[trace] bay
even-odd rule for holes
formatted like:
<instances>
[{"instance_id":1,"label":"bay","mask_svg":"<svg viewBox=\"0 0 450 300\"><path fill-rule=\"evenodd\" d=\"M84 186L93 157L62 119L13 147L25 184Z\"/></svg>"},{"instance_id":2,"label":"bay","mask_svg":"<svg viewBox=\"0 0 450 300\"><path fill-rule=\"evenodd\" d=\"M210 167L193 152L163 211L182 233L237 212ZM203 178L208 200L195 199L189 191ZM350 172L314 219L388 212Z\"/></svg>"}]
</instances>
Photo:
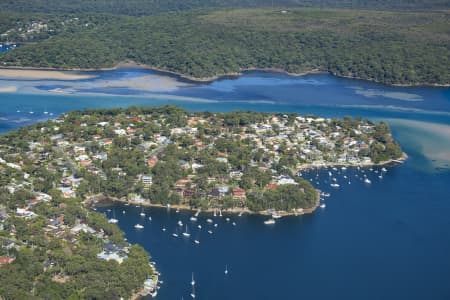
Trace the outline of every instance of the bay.
<instances>
[{"instance_id":1,"label":"bay","mask_svg":"<svg viewBox=\"0 0 450 300\"><path fill-rule=\"evenodd\" d=\"M450 299L450 259L450 201L448 184L450 180L450 89L425 87L391 87L369 82L334 77L322 74L297 77L265 72L249 72L238 78L224 78L210 83L196 84L156 72L139 69L120 69L115 71L97 72L94 79L67 81L0 79L0 86L16 86L17 93L0 93L0 133L49 118L73 109L138 106L177 105L195 111L214 111L247 110L315 114L328 117L359 116L389 123L395 137L409 157L406 163L389 167L380 180L381 171L360 170L332 171L341 185L339 189L329 188L328 170L303 174L317 187L332 194L325 199L326 207L306 216L282 218L273 226L265 226L261 216L230 216L230 222L217 217L217 228L211 228L213 234L207 233L206 215L200 215L201 232L189 219L192 214L161 209L146 209L146 220L140 217L141 208L115 205L98 209L106 213L112 207L129 241L143 245L152 255L164 280L157 299L189 299L191 273L195 272L197 299ZM183 230L176 225L179 219L189 226L191 239L173 238L172 232ZM136 223L142 223L145 227L141 232L134 229ZM366 174L373 184L364 184L361 179ZM201 244L192 243L197 237ZM224 275L226 265L230 273Z\"/></svg>"}]
</instances>

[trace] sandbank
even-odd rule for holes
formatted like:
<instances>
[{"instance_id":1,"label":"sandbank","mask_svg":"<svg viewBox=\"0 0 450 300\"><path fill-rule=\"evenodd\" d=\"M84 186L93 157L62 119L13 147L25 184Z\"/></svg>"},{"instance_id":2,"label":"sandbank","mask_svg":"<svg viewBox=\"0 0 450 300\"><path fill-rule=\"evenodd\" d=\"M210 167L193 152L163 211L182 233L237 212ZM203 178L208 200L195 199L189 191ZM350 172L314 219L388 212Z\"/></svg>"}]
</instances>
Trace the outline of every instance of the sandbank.
<instances>
[{"instance_id":1,"label":"sandbank","mask_svg":"<svg viewBox=\"0 0 450 300\"><path fill-rule=\"evenodd\" d=\"M76 80L87 79L96 77L95 75L85 74L73 71L65 71L49 70L27 69L10 69L0 68L0 78L30 79L41 79L64 80Z\"/></svg>"}]
</instances>

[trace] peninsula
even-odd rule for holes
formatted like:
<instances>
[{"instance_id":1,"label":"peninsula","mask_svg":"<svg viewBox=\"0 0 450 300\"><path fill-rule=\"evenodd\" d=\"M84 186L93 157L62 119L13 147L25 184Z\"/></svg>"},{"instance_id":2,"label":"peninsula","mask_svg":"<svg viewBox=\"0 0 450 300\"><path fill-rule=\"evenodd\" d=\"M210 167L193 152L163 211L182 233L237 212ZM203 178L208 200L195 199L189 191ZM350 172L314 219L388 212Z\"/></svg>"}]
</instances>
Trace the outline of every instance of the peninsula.
<instances>
[{"instance_id":1,"label":"peninsula","mask_svg":"<svg viewBox=\"0 0 450 300\"><path fill-rule=\"evenodd\" d=\"M293 114L275 114L239 111L226 113L189 112L177 107L166 106L155 108L133 107L125 109L111 109L76 111L8 133L0 137L0 255L4 266L0 266L0 295L16 299L34 296L40 298L128 298L141 291L144 281L148 283L155 272L149 261L149 256L140 246L128 244L124 239L123 232L103 215L90 209L89 200L101 196L144 205L172 206L206 211L211 209L264 213L276 211L281 214L300 214L313 211L318 203L319 195L309 182L301 178L298 171L306 167L343 166L366 166L385 163L402 157L402 151L391 135L388 125L355 118L331 119Z\"/></svg>"}]
</instances>

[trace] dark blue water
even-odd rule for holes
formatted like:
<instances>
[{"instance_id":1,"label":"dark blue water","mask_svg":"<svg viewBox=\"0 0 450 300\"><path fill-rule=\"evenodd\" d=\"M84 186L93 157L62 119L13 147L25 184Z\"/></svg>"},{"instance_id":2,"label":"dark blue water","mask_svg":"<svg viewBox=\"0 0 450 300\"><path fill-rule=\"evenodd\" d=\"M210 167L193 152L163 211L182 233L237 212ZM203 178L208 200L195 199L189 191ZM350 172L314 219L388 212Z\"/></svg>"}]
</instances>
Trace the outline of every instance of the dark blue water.
<instances>
[{"instance_id":1,"label":"dark blue water","mask_svg":"<svg viewBox=\"0 0 450 300\"><path fill-rule=\"evenodd\" d=\"M272 227L263 224L263 216L231 216L231 223L217 217L218 226L212 235L208 234L204 215L198 220L203 226L201 232L188 220L191 214L168 212L164 209L147 209L147 215L152 215L152 222L139 216L140 208L116 206L115 210L129 241L143 245L152 255L162 273L163 284L158 299L189 299L191 273L195 271L197 299L450 299L450 258L450 187L450 88L409 88L389 87L357 80L341 79L326 75L294 77L271 73L253 72L236 79L223 79L207 84L185 86L157 92L138 90L125 86L112 89L104 87L103 82L114 82L155 74L144 70L123 69L118 71L98 73L99 78L75 81L21 81L10 79L0 79L0 86L18 86L18 93L0 93L0 133L50 117L45 111L55 115L74 109L174 104L190 110L230 111L238 109L245 110L310 113L329 117L358 116L389 122L395 137L410 157L406 164L390 167L381 180L376 172L352 170L332 172L342 186L334 191L329 186L328 171L305 173L319 189L331 192L331 197L325 198L326 208L308 216L283 218ZM188 224L191 232L191 240L171 237L179 219ZM91 93L77 96L52 94L49 90L56 87L69 88L77 92ZM365 174L371 178L372 184L368 186L359 179ZM143 231L136 231L133 227L138 222L146 225ZM225 277L224 270L227 264L230 273ZM200 246L193 243L193 238L199 238Z\"/></svg>"}]
</instances>

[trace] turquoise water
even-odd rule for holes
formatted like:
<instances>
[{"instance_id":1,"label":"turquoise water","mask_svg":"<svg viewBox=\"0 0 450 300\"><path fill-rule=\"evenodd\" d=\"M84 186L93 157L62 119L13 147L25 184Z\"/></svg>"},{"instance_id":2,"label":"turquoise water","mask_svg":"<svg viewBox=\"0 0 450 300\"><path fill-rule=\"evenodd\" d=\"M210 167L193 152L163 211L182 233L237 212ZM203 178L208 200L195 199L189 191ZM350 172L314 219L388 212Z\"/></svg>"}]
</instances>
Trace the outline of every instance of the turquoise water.
<instances>
[{"instance_id":1,"label":"turquoise water","mask_svg":"<svg viewBox=\"0 0 450 300\"><path fill-rule=\"evenodd\" d=\"M162 209L146 209L147 215L152 217L152 221L140 219L140 208L115 206L116 216L129 241L139 243L151 252L164 280L157 299L189 299L191 273L195 272L197 299L450 299L450 258L450 187L450 88L410 88L390 87L362 81L336 78L328 75L293 77L271 73L253 72L236 79L223 79L207 84L193 85L171 77L162 77L157 73L136 69L123 69L115 71L97 73L98 78L73 81L0 79L0 86L16 86L18 93L0 93L0 133L47 118L45 110L55 115L74 109L101 107L124 107L134 105L179 105L190 110L226 111L239 109L246 110L310 113L331 117L350 115L385 121L390 124L394 135L409 156L406 164L391 166L381 180L374 171L363 170L372 181L370 186L362 183L362 170L333 171L342 188L336 190L329 188L327 170L304 174L316 186L332 194L325 199L326 207L309 216L283 218L272 227L263 224L264 218L257 216L231 216L230 224L223 218L216 217L217 226L211 235L207 233L206 215L200 217L201 231L188 220L191 215ZM188 224L192 239L174 238L170 235L176 231L178 219ZM150 85L130 86L129 79L157 83ZM55 88L74 93L78 96L52 92ZM141 222L146 228L137 232L133 226ZM199 246L193 243L194 238L201 240ZM228 276L224 274L226 264L229 270Z\"/></svg>"}]
</instances>

